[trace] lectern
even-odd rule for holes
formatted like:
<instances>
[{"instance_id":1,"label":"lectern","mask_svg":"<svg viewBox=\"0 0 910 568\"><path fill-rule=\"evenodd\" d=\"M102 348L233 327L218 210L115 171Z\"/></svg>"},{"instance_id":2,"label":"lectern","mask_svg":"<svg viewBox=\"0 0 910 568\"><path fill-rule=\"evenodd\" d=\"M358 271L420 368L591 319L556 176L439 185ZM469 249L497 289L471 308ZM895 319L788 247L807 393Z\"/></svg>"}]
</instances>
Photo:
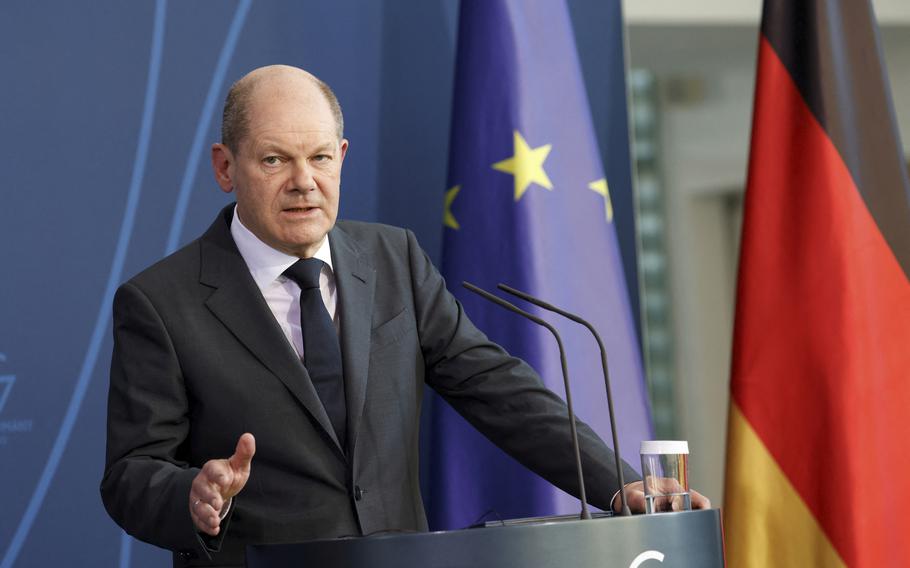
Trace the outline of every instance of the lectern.
<instances>
[{"instance_id":1,"label":"lectern","mask_svg":"<svg viewBox=\"0 0 910 568\"><path fill-rule=\"evenodd\" d=\"M247 546L248 568L402 568L571 568L575 567L632 568L722 568L724 564L721 518L718 509L618 517L511 525L428 533L388 534L354 538L317 540L295 544Z\"/></svg>"}]
</instances>

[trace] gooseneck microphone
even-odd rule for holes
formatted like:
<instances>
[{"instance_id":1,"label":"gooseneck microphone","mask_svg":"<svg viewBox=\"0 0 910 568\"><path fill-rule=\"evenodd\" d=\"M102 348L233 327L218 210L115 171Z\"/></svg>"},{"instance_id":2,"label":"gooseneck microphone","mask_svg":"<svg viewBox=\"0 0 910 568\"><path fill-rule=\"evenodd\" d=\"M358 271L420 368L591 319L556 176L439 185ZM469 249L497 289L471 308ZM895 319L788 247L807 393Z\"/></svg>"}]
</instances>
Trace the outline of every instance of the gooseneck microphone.
<instances>
[{"instance_id":1,"label":"gooseneck microphone","mask_svg":"<svg viewBox=\"0 0 910 568\"><path fill-rule=\"evenodd\" d=\"M612 394L608 370L606 350L601 338L593 325L579 316L566 311L535 297L504 284L500 283L497 287L502 290L540 307L558 314L584 326L592 333L600 349L605 387L607 396L609 416L613 444L613 448L620 488L621 508L620 516L630 516L631 512L627 504L625 485L616 424Z\"/></svg>"},{"instance_id":2,"label":"gooseneck microphone","mask_svg":"<svg viewBox=\"0 0 910 568\"><path fill-rule=\"evenodd\" d=\"M561 338L555 328L547 322L488 292L464 280L463 286L469 290L494 303L506 309L522 316L548 329L555 337L559 348L562 371L564 382L567 406L570 424L570 429L576 464L579 488L579 496L581 503L581 519L592 519L587 503L579 445L568 376L566 356Z\"/></svg>"}]
</instances>

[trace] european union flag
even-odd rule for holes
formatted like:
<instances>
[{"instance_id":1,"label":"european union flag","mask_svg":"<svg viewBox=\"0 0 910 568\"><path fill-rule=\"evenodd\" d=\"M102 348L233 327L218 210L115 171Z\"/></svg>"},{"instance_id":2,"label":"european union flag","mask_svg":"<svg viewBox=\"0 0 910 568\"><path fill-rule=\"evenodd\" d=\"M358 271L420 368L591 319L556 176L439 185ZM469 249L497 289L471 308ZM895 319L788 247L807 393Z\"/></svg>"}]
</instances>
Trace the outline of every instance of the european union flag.
<instances>
[{"instance_id":1,"label":"european union flag","mask_svg":"<svg viewBox=\"0 0 910 568\"><path fill-rule=\"evenodd\" d=\"M462 0L460 17L448 189L445 196L443 273L474 323L491 337L538 370L551 391L564 393L557 348L548 332L459 288L464 279L489 290L502 281L590 319L604 337L621 435L621 452L633 466L637 461L639 440L650 437L651 427L640 357L612 215L609 180L604 176L566 5L556 1ZM434 411L429 504L431 526L437 529L465 527L486 513L496 519L578 511L577 500L554 488L494 447L442 402ZM540 314L558 326L567 344L576 414L607 440L611 438L598 348L586 330L575 324L559 322L549 314ZM620 89L624 89L624 69L620 64L613 73ZM621 33L616 35L617 49L622 49Z\"/></svg>"}]
</instances>

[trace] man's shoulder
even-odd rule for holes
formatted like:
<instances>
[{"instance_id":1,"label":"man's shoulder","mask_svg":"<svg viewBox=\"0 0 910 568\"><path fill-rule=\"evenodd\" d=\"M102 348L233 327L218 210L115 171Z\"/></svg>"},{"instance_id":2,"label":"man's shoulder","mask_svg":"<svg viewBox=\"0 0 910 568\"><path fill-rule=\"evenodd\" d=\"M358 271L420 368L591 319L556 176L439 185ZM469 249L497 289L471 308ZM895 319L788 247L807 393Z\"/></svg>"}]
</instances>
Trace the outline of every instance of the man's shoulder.
<instances>
[{"instance_id":1,"label":"man's shoulder","mask_svg":"<svg viewBox=\"0 0 910 568\"><path fill-rule=\"evenodd\" d=\"M361 239L387 238L398 239L407 238L408 231L404 228L386 224L353 220L338 220L336 224L336 228L341 231L354 238Z\"/></svg>"},{"instance_id":2,"label":"man's shoulder","mask_svg":"<svg viewBox=\"0 0 910 568\"><path fill-rule=\"evenodd\" d=\"M333 230L335 240L341 240L352 248L368 253L374 253L378 251L388 251L405 252L409 249L414 238L413 233L406 229L390 225L370 222L347 220L339 220Z\"/></svg>"},{"instance_id":3,"label":"man's shoulder","mask_svg":"<svg viewBox=\"0 0 910 568\"><path fill-rule=\"evenodd\" d=\"M129 283L146 290L173 290L199 281L203 271L203 249L213 263L232 261L239 256L229 232L229 220L233 210L233 204L222 209L205 233L174 252L155 262L129 279Z\"/></svg>"},{"instance_id":4,"label":"man's shoulder","mask_svg":"<svg viewBox=\"0 0 910 568\"><path fill-rule=\"evenodd\" d=\"M173 288L188 280L198 281L200 270L200 239L197 238L171 254L155 262L130 278L128 282L145 290L164 288Z\"/></svg>"}]
</instances>

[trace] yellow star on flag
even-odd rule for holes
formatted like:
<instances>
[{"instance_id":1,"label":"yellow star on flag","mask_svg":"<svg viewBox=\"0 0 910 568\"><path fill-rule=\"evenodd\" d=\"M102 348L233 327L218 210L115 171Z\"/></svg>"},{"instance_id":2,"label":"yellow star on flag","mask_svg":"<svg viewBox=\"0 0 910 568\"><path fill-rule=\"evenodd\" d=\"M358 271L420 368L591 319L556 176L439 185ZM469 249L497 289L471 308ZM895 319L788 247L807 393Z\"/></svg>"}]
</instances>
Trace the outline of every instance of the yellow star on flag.
<instances>
[{"instance_id":1,"label":"yellow star on flag","mask_svg":"<svg viewBox=\"0 0 910 568\"><path fill-rule=\"evenodd\" d=\"M543 164L549 154L552 145L548 144L534 148L530 147L520 133L516 130L513 137L514 154L511 158L492 164L493 169L514 175L514 200L519 201L531 184L535 183L549 190L553 188L552 183L543 168Z\"/></svg>"},{"instance_id":2,"label":"yellow star on flag","mask_svg":"<svg viewBox=\"0 0 910 568\"><path fill-rule=\"evenodd\" d=\"M453 202L461 188L461 185L456 185L445 192L444 207L444 226L457 230L461 227L450 210Z\"/></svg>"},{"instance_id":3,"label":"yellow star on flag","mask_svg":"<svg viewBox=\"0 0 910 568\"><path fill-rule=\"evenodd\" d=\"M604 197L605 211L608 222L612 222L613 216L613 209L607 181L604 177L588 184L588 187L595 192Z\"/></svg>"}]
</instances>

